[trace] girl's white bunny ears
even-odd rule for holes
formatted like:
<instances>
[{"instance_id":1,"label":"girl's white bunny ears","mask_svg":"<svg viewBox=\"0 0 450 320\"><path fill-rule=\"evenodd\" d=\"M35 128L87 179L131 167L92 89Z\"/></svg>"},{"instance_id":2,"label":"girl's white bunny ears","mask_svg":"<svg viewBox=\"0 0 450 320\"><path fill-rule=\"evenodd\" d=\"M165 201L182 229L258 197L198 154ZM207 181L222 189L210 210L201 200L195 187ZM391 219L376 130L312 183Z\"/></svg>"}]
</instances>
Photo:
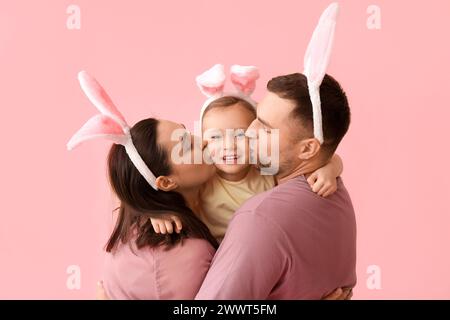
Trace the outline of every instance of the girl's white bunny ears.
<instances>
[{"instance_id":1,"label":"girl's white bunny ears","mask_svg":"<svg viewBox=\"0 0 450 320\"><path fill-rule=\"evenodd\" d=\"M110 140L117 144L123 145L130 159L139 172L154 189L157 190L156 183L156 177L147 166L134 146L130 132L130 128L122 114L118 110L106 92L97 81L86 72L82 71L77 75L82 89L88 98L100 112L88 120L72 137L67 145L68 150L71 150L85 141L101 138Z\"/></svg>"},{"instance_id":2,"label":"girl's white bunny ears","mask_svg":"<svg viewBox=\"0 0 450 320\"><path fill-rule=\"evenodd\" d=\"M318 23L314 31L311 39L306 51L304 59L304 74L307 78L309 92L313 110L313 119L314 135L322 145L324 139L323 137L321 105L320 96L320 86L326 73L330 58L334 37L337 17L339 11L339 7L338 3L331 3L322 14Z\"/></svg>"},{"instance_id":3,"label":"girl's white bunny ears","mask_svg":"<svg viewBox=\"0 0 450 320\"><path fill-rule=\"evenodd\" d=\"M200 75L196 77L196 82L202 93L208 98L203 105L200 114L200 120L202 121L204 113L209 104L218 99L225 96L234 96L245 100L255 107L256 103L251 97L251 95L255 89L256 85L256 81L259 77L259 70L253 66L247 66L233 65L230 70L231 77L231 81L236 89L235 93L224 92L224 89L226 77L223 64L217 64Z\"/></svg>"}]
</instances>

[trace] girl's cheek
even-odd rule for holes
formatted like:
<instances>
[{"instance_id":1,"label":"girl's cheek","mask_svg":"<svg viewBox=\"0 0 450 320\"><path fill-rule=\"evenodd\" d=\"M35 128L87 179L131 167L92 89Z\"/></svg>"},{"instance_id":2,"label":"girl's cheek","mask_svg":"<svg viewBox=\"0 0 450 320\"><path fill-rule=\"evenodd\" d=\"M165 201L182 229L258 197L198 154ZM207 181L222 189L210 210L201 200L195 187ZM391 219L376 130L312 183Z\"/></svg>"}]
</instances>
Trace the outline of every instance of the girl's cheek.
<instances>
[{"instance_id":1,"label":"girl's cheek","mask_svg":"<svg viewBox=\"0 0 450 320\"><path fill-rule=\"evenodd\" d=\"M218 149L216 148L212 148L211 151L211 157L216 158L214 157L218 157L220 153Z\"/></svg>"},{"instance_id":2,"label":"girl's cheek","mask_svg":"<svg viewBox=\"0 0 450 320\"><path fill-rule=\"evenodd\" d=\"M219 154L220 152L219 153L221 145L221 144L216 141L212 142L209 142L207 146L211 156L213 157Z\"/></svg>"},{"instance_id":3,"label":"girl's cheek","mask_svg":"<svg viewBox=\"0 0 450 320\"><path fill-rule=\"evenodd\" d=\"M208 146L208 149L211 157L215 157L217 153L217 149L213 147Z\"/></svg>"},{"instance_id":4,"label":"girl's cheek","mask_svg":"<svg viewBox=\"0 0 450 320\"><path fill-rule=\"evenodd\" d=\"M249 144L247 139L239 139L235 144L235 149L236 149L242 153L248 149Z\"/></svg>"}]
</instances>

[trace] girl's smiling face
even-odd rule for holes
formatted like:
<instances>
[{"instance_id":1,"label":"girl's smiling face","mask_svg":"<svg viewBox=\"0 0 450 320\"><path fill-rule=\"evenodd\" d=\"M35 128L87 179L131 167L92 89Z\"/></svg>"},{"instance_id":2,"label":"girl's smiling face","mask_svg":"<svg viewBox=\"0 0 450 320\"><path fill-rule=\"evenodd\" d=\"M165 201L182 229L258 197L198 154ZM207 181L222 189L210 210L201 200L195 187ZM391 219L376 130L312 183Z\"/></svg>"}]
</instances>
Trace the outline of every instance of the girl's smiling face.
<instances>
[{"instance_id":1,"label":"girl's smiling face","mask_svg":"<svg viewBox=\"0 0 450 320\"><path fill-rule=\"evenodd\" d=\"M228 176L238 175L249 168L249 152L248 139L244 133L255 118L255 113L249 110L248 106L243 105L243 102L238 101L237 103L230 105L213 107L205 112L202 123L203 138L208 141L208 148L216 167L220 173L224 173Z\"/></svg>"}]
</instances>

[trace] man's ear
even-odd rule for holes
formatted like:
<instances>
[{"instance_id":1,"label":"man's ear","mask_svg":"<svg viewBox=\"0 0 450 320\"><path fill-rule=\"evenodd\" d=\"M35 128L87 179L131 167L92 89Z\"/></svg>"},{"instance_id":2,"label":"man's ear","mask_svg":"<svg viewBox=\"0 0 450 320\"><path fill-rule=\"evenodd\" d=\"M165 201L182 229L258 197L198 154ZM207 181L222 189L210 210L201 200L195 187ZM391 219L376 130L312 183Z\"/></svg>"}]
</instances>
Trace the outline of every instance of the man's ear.
<instances>
[{"instance_id":1,"label":"man's ear","mask_svg":"<svg viewBox=\"0 0 450 320\"><path fill-rule=\"evenodd\" d=\"M159 190L166 191L171 191L178 187L178 184L169 176L161 176L157 177L155 182L156 186Z\"/></svg>"},{"instance_id":2,"label":"man's ear","mask_svg":"<svg viewBox=\"0 0 450 320\"><path fill-rule=\"evenodd\" d=\"M310 139L305 139L300 142L299 151L299 153L298 157L302 160L308 160L314 157L319 154L321 147L320 142L315 138L308 138Z\"/></svg>"}]
</instances>

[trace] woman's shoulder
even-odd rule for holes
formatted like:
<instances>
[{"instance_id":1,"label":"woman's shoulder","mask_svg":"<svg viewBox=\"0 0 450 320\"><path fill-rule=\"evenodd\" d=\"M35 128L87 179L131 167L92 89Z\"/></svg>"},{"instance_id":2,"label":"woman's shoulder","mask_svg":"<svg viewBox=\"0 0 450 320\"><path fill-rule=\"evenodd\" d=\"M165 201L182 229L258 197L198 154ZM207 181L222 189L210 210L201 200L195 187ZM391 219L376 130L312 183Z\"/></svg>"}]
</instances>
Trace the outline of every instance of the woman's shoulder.
<instances>
[{"instance_id":1,"label":"woman's shoulder","mask_svg":"<svg viewBox=\"0 0 450 320\"><path fill-rule=\"evenodd\" d=\"M162 299L193 299L198 291L209 268L215 252L215 250L209 242L202 239L186 238L175 247L168 250L162 248L158 250L157 269L157 283L160 290L159 292Z\"/></svg>"},{"instance_id":2,"label":"woman's shoulder","mask_svg":"<svg viewBox=\"0 0 450 320\"><path fill-rule=\"evenodd\" d=\"M200 260L210 259L214 256L215 252L214 248L208 241L204 239L192 238L184 238L181 242L174 247L168 250L165 248L159 248L159 254L173 255L177 259L190 259L188 260L202 259Z\"/></svg>"},{"instance_id":3,"label":"woman's shoulder","mask_svg":"<svg viewBox=\"0 0 450 320\"><path fill-rule=\"evenodd\" d=\"M215 250L209 242L203 239L185 238L181 242L170 248L166 246L136 248L135 243L120 244L114 252L107 254L104 275L105 288L110 296L115 299L131 299L135 298L148 299L193 299L198 291L211 263Z\"/></svg>"},{"instance_id":4,"label":"woman's shoulder","mask_svg":"<svg viewBox=\"0 0 450 320\"><path fill-rule=\"evenodd\" d=\"M138 249L134 241L119 244L115 250L107 255L110 259L130 262L130 259L158 260L170 263L171 260L192 259L208 259L215 255L215 249L207 240L195 238L183 238L180 242L171 247L164 245L154 247L146 246Z\"/></svg>"}]
</instances>

